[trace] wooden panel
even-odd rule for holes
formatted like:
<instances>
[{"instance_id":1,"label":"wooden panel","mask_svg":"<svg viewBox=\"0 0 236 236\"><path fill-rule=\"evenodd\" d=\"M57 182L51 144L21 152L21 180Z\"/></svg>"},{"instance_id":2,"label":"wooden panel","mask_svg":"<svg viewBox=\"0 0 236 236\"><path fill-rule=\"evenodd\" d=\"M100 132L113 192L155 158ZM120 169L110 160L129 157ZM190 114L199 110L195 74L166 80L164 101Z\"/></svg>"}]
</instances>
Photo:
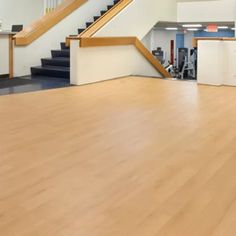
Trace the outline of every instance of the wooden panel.
<instances>
[{"instance_id":1,"label":"wooden panel","mask_svg":"<svg viewBox=\"0 0 236 236\"><path fill-rule=\"evenodd\" d=\"M152 54L142 43L137 37L96 37L92 38L81 38L80 41L80 47L90 47L107 46L111 46L130 45L134 45L137 49L152 65L164 78L170 78L172 77L161 64ZM78 38L74 39L78 41Z\"/></svg>"},{"instance_id":2,"label":"wooden panel","mask_svg":"<svg viewBox=\"0 0 236 236\"><path fill-rule=\"evenodd\" d=\"M62 20L67 16L84 4L84 3L88 1L89 0L66 0L61 4L53 11L45 15L38 20L27 27L16 35L15 36L16 45L20 46L23 45L28 45L38 38Z\"/></svg>"},{"instance_id":3,"label":"wooden panel","mask_svg":"<svg viewBox=\"0 0 236 236\"><path fill-rule=\"evenodd\" d=\"M95 38L81 38L80 41L80 47L90 47L107 46L111 46L128 45L134 45L136 40L136 37L97 37Z\"/></svg>"},{"instance_id":4,"label":"wooden panel","mask_svg":"<svg viewBox=\"0 0 236 236\"><path fill-rule=\"evenodd\" d=\"M14 42L13 38L14 36L12 35L7 36L9 37L9 77L11 80L14 76L14 45L13 41Z\"/></svg>"},{"instance_id":5,"label":"wooden panel","mask_svg":"<svg viewBox=\"0 0 236 236\"><path fill-rule=\"evenodd\" d=\"M90 37L92 36L106 24L119 13L128 5L134 0L122 0L112 8L95 22L83 32L78 36L81 37Z\"/></svg>"}]
</instances>

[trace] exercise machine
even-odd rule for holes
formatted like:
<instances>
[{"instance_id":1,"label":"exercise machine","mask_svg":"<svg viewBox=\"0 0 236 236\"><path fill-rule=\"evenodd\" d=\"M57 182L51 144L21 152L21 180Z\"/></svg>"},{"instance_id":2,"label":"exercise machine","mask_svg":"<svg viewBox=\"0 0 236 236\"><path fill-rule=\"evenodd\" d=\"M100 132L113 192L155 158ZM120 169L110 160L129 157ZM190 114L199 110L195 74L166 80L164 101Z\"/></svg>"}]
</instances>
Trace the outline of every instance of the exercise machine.
<instances>
[{"instance_id":1,"label":"exercise machine","mask_svg":"<svg viewBox=\"0 0 236 236\"><path fill-rule=\"evenodd\" d=\"M188 49L186 50L180 50L179 59L179 68L180 78L183 79L196 79L197 63L197 50L195 49L191 49L190 52L190 58L188 61Z\"/></svg>"},{"instance_id":2,"label":"exercise machine","mask_svg":"<svg viewBox=\"0 0 236 236\"><path fill-rule=\"evenodd\" d=\"M156 58L162 65L165 63L166 59L165 52L163 51L161 47L157 47L157 49L152 51L152 53Z\"/></svg>"},{"instance_id":3,"label":"exercise machine","mask_svg":"<svg viewBox=\"0 0 236 236\"><path fill-rule=\"evenodd\" d=\"M191 49L190 52L190 58L188 61L188 49L186 48L179 48L178 53L178 61L176 58L174 64L169 63L165 68L174 78L181 79L196 79L197 73L197 49Z\"/></svg>"},{"instance_id":4,"label":"exercise machine","mask_svg":"<svg viewBox=\"0 0 236 236\"><path fill-rule=\"evenodd\" d=\"M180 79L181 77L181 76L179 72L179 68L177 66L177 61L175 58L174 62L175 61L173 65L169 60L168 63L168 64L165 68L171 75L173 78Z\"/></svg>"}]
</instances>

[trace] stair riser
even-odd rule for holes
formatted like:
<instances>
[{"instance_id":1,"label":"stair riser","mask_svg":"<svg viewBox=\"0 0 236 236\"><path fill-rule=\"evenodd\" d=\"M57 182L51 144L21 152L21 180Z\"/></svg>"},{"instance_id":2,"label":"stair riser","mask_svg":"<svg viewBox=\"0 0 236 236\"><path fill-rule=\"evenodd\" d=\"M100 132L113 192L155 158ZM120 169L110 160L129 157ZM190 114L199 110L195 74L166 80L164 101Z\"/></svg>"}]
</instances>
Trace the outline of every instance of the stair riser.
<instances>
[{"instance_id":1,"label":"stair riser","mask_svg":"<svg viewBox=\"0 0 236 236\"><path fill-rule=\"evenodd\" d=\"M70 57L70 51L68 50L66 51L51 51L51 54L53 58L56 57Z\"/></svg>"},{"instance_id":2,"label":"stair riser","mask_svg":"<svg viewBox=\"0 0 236 236\"><path fill-rule=\"evenodd\" d=\"M61 49L63 50L67 49L65 50L69 50L69 47L66 46L66 43L61 43Z\"/></svg>"},{"instance_id":3,"label":"stair riser","mask_svg":"<svg viewBox=\"0 0 236 236\"><path fill-rule=\"evenodd\" d=\"M35 68L31 68L31 74L34 75L39 75L46 76L55 77L69 79L70 77L70 72L55 71L45 70L39 69L41 70L39 70Z\"/></svg>"},{"instance_id":4,"label":"stair riser","mask_svg":"<svg viewBox=\"0 0 236 236\"><path fill-rule=\"evenodd\" d=\"M47 60L43 59L41 60L42 62L42 66L59 66L66 67L70 67L70 61L56 61L55 59L55 62L52 58L52 60Z\"/></svg>"},{"instance_id":5,"label":"stair riser","mask_svg":"<svg viewBox=\"0 0 236 236\"><path fill-rule=\"evenodd\" d=\"M53 50L51 51L52 59L46 58L41 59L41 62L42 66L36 67L32 67L31 70L32 75L37 75L53 77L61 78L62 79L69 80L70 76L70 51L69 49L63 41L60 45L61 45L61 50ZM107 10L103 10L100 12L102 16L103 15L115 5L121 1L119 0L115 0L114 2L113 0L114 5L109 5L107 6ZM81 34L86 29L80 28L78 30L78 34ZM93 22L86 22L86 26L87 28L93 24ZM94 21L98 20L101 16L94 16Z\"/></svg>"}]
</instances>

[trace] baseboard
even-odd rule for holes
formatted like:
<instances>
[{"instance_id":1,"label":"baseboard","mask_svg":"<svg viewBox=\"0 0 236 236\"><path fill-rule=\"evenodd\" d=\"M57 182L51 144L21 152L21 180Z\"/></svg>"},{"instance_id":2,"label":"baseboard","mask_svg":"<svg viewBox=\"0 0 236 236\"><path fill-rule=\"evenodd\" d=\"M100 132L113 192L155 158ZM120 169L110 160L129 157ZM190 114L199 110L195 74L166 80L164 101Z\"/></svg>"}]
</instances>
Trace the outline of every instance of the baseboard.
<instances>
[{"instance_id":1,"label":"baseboard","mask_svg":"<svg viewBox=\"0 0 236 236\"><path fill-rule=\"evenodd\" d=\"M0 78L9 78L9 74L2 74L1 73Z\"/></svg>"}]
</instances>

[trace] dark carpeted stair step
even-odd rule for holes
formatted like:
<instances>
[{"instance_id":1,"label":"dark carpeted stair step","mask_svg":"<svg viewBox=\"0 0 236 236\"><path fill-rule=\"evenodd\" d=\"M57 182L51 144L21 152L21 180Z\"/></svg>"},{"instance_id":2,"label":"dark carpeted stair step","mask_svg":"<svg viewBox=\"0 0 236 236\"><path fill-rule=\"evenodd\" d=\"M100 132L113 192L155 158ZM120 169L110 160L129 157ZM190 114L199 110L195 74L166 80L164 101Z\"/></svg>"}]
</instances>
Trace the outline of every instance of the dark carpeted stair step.
<instances>
[{"instance_id":1,"label":"dark carpeted stair step","mask_svg":"<svg viewBox=\"0 0 236 236\"><path fill-rule=\"evenodd\" d=\"M32 67L31 70L32 75L39 75L48 76L52 77L65 78L69 79L70 77L70 68L68 67L49 66L41 67L43 66L39 66L37 67Z\"/></svg>"},{"instance_id":2,"label":"dark carpeted stair step","mask_svg":"<svg viewBox=\"0 0 236 236\"><path fill-rule=\"evenodd\" d=\"M106 10L102 10L101 12L100 10L101 16L105 14L107 11Z\"/></svg>"},{"instance_id":3,"label":"dark carpeted stair step","mask_svg":"<svg viewBox=\"0 0 236 236\"><path fill-rule=\"evenodd\" d=\"M65 42L62 42L60 43L61 47L62 50L67 49L69 49L69 47L67 47Z\"/></svg>"},{"instance_id":4,"label":"dark carpeted stair step","mask_svg":"<svg viewBox=\"0 0 236 236\"><path fill-rule=\"evenodd\" d=\"M79 28L78 30L78 34L80 34L86 29L84 28Z\"/></svg>"},{"instance_id":5,"label":"dark carpeted stair step","mask_svg":"<svg viewBox=\"0 0 236 236\"><path fill-rule=\"evenodd\" d=\"M53 58L56 57L70 57L70 50L69 49L66 49L62 50L51 50L51 53Z\"/></svg>"},{"instance_id":6,"label":"dark carpeted stair step","mask_svg":"<svg viewBox=\"0 0 236 236\"><path fill-rule=\"evenodd\" d=\"M87 28L93 24L93 22L86 22L86 28Z\"/></svg>"},{"instance_id":7,"label":"dark carpeted stair step","mask_svg":"<svg viewBox=\"0 0 236 236\"><path fill-rule=\"evenodd\" d=\"M70 67L70 58L68 57L55 57L53 58L45 58L41 59L42 63L42 65L43 67L48 66L55 66Z\"/></svg>"},{"instance_id":8,"label":"dark carpeted stair step","mask_svg":"<svg viewBox=\"0 0 236 236\"><path fill-rule=\"evenodd\" d=\"M94 22L97 21L100 17L101 16L94 16Z\"/></svg>"},{"instance_id":9,"label":"dark carpeted stair step","mask_svg":"<svg viewBox=\"0 0 236 236\"><path fill-rule=\"evenodd\" d=\"M107 8L107 10L109 10L115 5L108 5Z\"/></svg>"}]
</instances>

